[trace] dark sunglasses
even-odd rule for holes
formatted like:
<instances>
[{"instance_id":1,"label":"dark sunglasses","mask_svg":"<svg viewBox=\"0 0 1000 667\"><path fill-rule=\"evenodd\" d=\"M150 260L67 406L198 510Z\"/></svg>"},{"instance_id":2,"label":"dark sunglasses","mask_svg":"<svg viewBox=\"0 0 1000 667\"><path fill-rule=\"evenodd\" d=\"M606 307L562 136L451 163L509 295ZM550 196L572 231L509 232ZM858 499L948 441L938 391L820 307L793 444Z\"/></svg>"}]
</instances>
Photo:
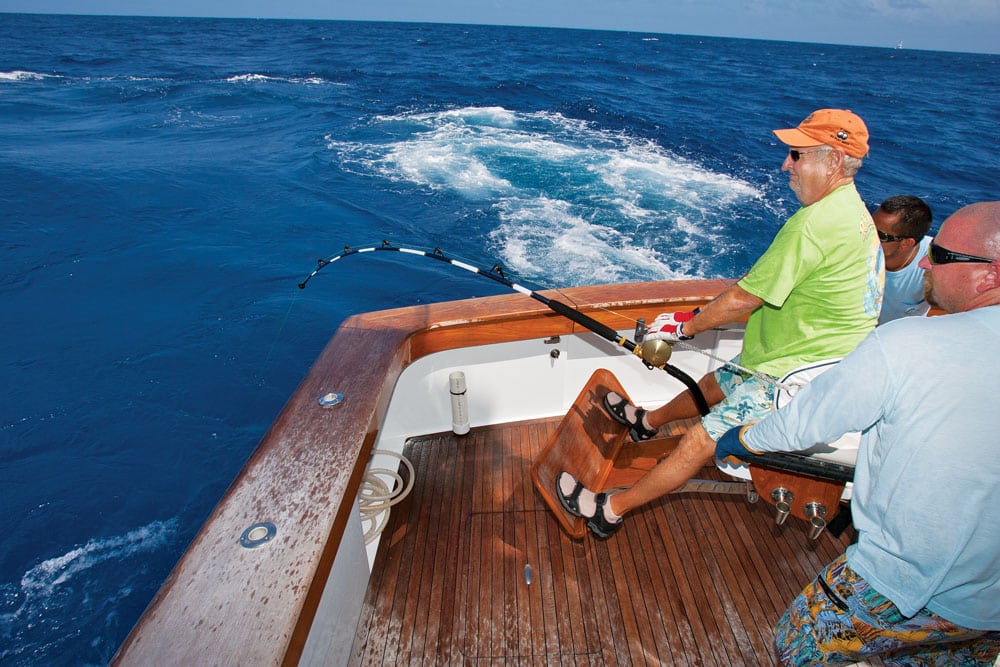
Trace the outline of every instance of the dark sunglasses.
<instances>
[{"instance_id":1,"label":"dark sunglasses","mask_svg":"<svg viewBox=\"0 0 1000 667\"><path fill-rule=\"evenodd\" d=\"M938 265L958 262L971 263L994 263L993 259L951 251L936 244L932 241L929 247L928 257L931 264Z\"/></svg>"},{"instance_id":2,"label":"dark sunglasses","mask_svg":"<svg viewBox=\"0 0 1000 667\"><path fill-rule=\"evenodd\" d=\"M899 241L912 237L904 236L891 235L885 233L880 230L876 230L879 238L882 243Z\"/></svg>"},{"instance_id":3,"label":"dark sunglasses","mask_svg":"<svg viewBox=\"0 0 1000 667\"><path fill-rule=\"evenodd\" d=\"M799 161L802 156L808 154L822 151L824 149L820 149L808 150L804 151L795 149L789 149L789 155L794 163L795 162Z\"/></svg>"}]
</instances>

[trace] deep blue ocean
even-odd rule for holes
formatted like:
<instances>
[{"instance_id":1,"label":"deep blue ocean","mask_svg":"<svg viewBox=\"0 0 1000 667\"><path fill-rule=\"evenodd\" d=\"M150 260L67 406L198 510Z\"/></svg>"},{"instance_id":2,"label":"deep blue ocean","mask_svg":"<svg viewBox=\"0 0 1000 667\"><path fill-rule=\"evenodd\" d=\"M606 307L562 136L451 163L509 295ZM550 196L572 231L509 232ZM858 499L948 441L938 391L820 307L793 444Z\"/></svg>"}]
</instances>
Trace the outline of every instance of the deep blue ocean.
<instances>
[{"instance_id":1,"label":"deep blue ocean","mask_svg":"<svg viewBox=\"0 0 1000 667\"><path fill-rule=\"evenodd\" d=\"M0 665L97 665L107 662L340 322L354 312L502 292L502 287L438 263L386 252L352 258L326 269L302 291L297 286L322 257L381 242L442 250L484 267L499 262L522 283L542 287L685 277L735 277L747 269L798 205L779 167L786 153L770 130L795 125L815 107L850 107L868 122L872 151L856 182L870 205L901 192L923 196L935 211L935 226L963 204L1000 197L1000 56L598 31L346 22L67 17L0 14L0 318L0 516L11 520L0 540Z\"/></svg>"}]
</instances>

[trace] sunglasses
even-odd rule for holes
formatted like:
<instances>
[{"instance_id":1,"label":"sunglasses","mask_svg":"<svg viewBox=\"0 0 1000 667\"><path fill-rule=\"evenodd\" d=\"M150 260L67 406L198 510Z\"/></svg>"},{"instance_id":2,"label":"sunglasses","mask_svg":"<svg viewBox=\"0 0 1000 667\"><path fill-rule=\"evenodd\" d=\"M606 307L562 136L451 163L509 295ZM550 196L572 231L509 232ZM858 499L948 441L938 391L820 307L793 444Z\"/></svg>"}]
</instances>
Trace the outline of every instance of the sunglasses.
<instances>
[{"instance_id":1,"label":"sunglasses","mask_svg":"<svg viewBox=\"0 0 1000 667\"><path fill-rule=\"evenodd\" d=\"M912 237L886 234L880 230L876 230L878 235L879 240L884 243L889 242L901 241Z\"/></svg>"},{"instance_id":2,"label":"sunglasses","mask_svg":"<svg viewBox=\"0 0 1000 667\"><path fill-rule=\"evenodd\" d=\"M820 148L820 149L809 150L803 151L804 150L790 149L789 151L789 155L794 163L795 162L799 161L802 156L812 153L819 152L825 150Z\"/></svg>"},{"instance_id":3,"label":"sunglasses","mask_svg":"<svg viewBox=\"0 0 1000 667\"><path fill-rule=\"evenodd\" d=\"M993 259L951 251L936 244L932 241L929 247L928 258L931 264L936 265L959 262L970 263L994 263Z\"/></svg>"}]
</instances>

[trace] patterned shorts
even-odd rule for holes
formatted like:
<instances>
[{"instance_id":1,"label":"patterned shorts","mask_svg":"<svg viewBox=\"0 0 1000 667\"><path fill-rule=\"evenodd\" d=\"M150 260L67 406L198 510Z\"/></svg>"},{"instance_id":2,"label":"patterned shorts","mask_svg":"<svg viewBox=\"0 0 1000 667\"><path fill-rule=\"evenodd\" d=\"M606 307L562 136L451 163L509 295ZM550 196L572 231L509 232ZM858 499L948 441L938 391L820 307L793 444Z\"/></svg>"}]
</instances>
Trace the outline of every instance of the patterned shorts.
<instances>
[{"instance_id":1,"label":"patterned shorts","mask_svg":"<svg viewBox=\"0 0 1000 667\"><path fill-rule=\"evenodd\" d=\"M775 647L779 658L785 665L848 664L877 655L885 665L913 667L945 666L979 667L992 666L1000 650L1000 633L959 627L925 608L910 618L905 617L891 601L879 593L847 565L845 555L841 555L821 572L792 603L775 628Z\"/></svg>"},{"instance_id":2,"label":"patterned shorts","mask_svg":"<svg viewBox=\"0 0 1000 667\"><path fill-rule=\"evenodd\" d=\"M712 407L711 411L701 419L701 423L713 440L718 441L725 432L736 426L760 420L772 411L776 387L773 383L764 381L748 373L738 371L727 366L723 366L714 372L715 379L725 396L724 400ZM739 355L731 361L739 364Z\"/></svg>"}]
</instances>

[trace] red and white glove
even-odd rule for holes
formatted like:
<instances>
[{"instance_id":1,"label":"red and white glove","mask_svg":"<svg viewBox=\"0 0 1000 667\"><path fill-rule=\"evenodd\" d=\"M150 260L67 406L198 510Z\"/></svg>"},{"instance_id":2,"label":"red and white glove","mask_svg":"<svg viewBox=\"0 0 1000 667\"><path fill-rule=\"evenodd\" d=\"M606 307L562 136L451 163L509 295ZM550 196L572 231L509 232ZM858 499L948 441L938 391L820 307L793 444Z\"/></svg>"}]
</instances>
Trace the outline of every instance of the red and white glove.
<instances>
[{"instance_id":1,"label":"red and white glove","mask_svg":"<svg viewBox=\"0 0 1000 667\"><path fill-rule=\"evenodd\" d=\"M643 340L663 340L669 342L674 342L680 340L691 340L693 336L683 335L683 324L691 320L697 314L698 310L690 311L680 311L672 313L664 313L657 316L651 324Z\"/></svg>"}]
</instances>

